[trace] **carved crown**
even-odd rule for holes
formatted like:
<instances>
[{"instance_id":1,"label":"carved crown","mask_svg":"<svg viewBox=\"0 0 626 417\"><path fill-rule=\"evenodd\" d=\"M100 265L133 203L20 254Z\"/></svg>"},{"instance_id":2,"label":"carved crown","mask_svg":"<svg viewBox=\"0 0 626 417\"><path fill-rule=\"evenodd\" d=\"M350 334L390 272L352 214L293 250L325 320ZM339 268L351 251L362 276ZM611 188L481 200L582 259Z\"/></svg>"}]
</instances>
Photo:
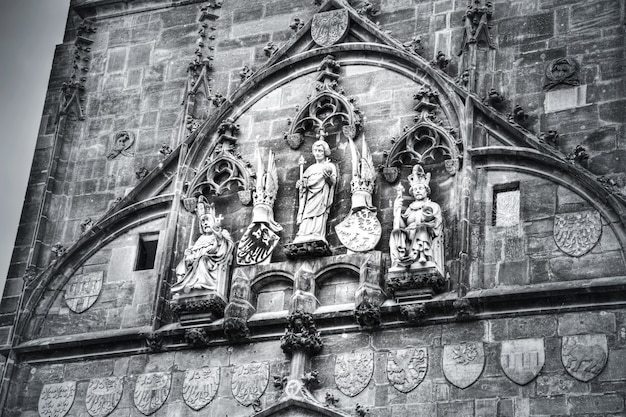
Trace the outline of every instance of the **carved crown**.
<instances>
[{"instance_id":1,"label":"carved crown","mask_svg":"<svg viewBox=\"0 0 626 417\"><path fill-rule=\"evenodd\" d=\"M210 219L212 226L221 226L221 222L223 219L223 215L216 216L215 207L214 203L208 203L208 201L203 195L198 198L197 210L196 208L198 219L202 219L203 217L207 217Z\"/></svg>"},{"instance_id":2,"label":"carved crown","mask_svg":"<svg viewBox=\"0 0 626 417\"><path fill-rule=\"evenodd\" d=\"M353 194L357 192L364 192L372 194L374 189L375 183L375 179L371 179L354 176L351 182L351 190Z\"/></svg>"},{"instance_id":3,"label":"carved crown","mask_svg":"<svg viewBox=\"0 0 626 417\"><path fill-rule=\"evenodd\" d=\"M417 164L412 168L412 174L408 175L408 180L411 188L415 188L419 185L424 185L429 191L430 189L429 184L431 176L431 173L426 173L421 165Z\"/></svg>"}]
</instances>

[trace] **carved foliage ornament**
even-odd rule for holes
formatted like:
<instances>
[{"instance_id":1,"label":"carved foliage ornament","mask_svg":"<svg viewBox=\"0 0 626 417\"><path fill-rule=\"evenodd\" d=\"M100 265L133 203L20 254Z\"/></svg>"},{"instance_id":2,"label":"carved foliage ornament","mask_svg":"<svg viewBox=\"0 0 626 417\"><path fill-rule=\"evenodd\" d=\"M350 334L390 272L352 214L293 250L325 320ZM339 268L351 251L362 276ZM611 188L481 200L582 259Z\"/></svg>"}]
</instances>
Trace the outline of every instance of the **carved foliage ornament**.
<instances>
[{"instance_id":1,"label":"carved foliage ornament","mask_svg":"<svg viewBox=\"0 0 626 417\"><path fill-rule=\"evenodd\" d=\"M562 353L561 351L562 362L567 372L579 381L585 382L589 381L599 375L606 365L608 356L608 347L606 334L593 334L591 335L585 335L567 336L562 338Z\"/></svg>"},{"instance_id":2,"label":"carved foliage ornament","mask_svg":"<svg viewBox=\"0 0 626 417\"><path fill-rule=\"evenodd\" d=\"M400 392L407 393L416 388L424 379L426 375L428 367L428 355L427 348L423 347L421 348L413 348L390 351L388 355L387 368L387 376L390 383Z\"/></svg>"},{"instance_id":3,"label":"carved foliage ornament","mask_svg":"<svg viewBox=\"0 0 626 417\"><path fill-rule=\"evenodd\" d=\"M313 16L311 27L311 35L316 44L322 47L330 46L340 41L348 31L349 23L349 18L347 9L339 9L341 10L336 10L319 13Z\"/></svg>"},{"instance_id":4,"label":"carved foliage ornament","mask_svg":"<svg viewBox=\"0 0 626 417\"><path fill-rule=\"evenodd\" d=\"M466 342L458 344L444 346L443 359L443 372L446 379L452 384L459 388L464 389L468 387L478 380L485 366L485 360L484 347L482 342Z\"/></svg>"},{"instance_id":5,"label":"carved foliage ornament","mask_svg":"<svg viewBox=\"0 0 626 417\"><path fill-rule=\"evenodd\" d=\"M44 385L40 394L38 404L38 410L40 417L63 417L68 413L74 401L76 389L76 384L75 380L70 382L67 382Z\"/></svg>"},{"instance_id":6,"label":"carved foliage ornament","mask_svg":"<svg viewBox=\"0 0 626 417\"><path fill-rule=\"evenodd\" d=\"M199 411L210 403L216 395L220 380L220 367L203 367L198 369L192 369L185 371L185 375L183 385L183 398L186 404L195 411Z\"/></svg>"},{"instance_id":7,"label":"carved foliage ornament","mask_svg":"<svg viewBox=\"0 0 626 417\"><path fill-rule=\"evenodd\" d=\"M144 415L150 415L157 411L165 402L169 394L171 385L171 374L163 372L144 374L138 375L134 393L134 403L137 409Z\"/></svg>"},{"instance_id":8,"label":"carved foliage ornament","mask_svg":"<svg viewBox=\"0 0 626 417\"><path fill-rule=\"evenodd\" d=\"M535 379L543 367L545 362L544 339L520 339L518 340L508 340L502 342L501 347L500 363L505 375L515 383L521 385L525 385Z\"/></svg>"},{"instance_id":9,"label":"carved foliage ornament","mask_svg":"<svg viewBox=\"0 0 626 417\"><path fill-rule=\"evenodd\" d=\"M573 213L557 214L554 220L554 238L556 243L560 250L569 255L574 257L578 257L582 256L591 250L598 243L602 231L601 214L594 210L588 210Z\"/></svg>"},{"instance_id":10,"label":"carved foliage ornament","mask_svg":"<svg viewBox=\"0 0 626 417\"><path fill-rule=\"evenodd\" d=\"M101 291L104 274L103 270L102 271L94 272L77 275L74 275L66 285L64 298L66 303L70 310L76 313L82 313L91 307L96 301Z\"/></svg>"},{"instance_id":11,"label":"carved foliage ornament","mask_svg":"<svg viewBox=\"0 0 626 417\"><path fill-rule=\"evenodd\" d=\"M349 353L345 353L336 356L335 369L335 381L338 388L341 392L350 397L356 396L366 388L373 374L374 362L373 351L368 349Z\"/></svg>"},{"instance_id":12,"label":"carved foliage ornament","mask_svg":"<svg viewBox=\"0 0 626 417\"><path fill-rule=\"evenodd\" d=\"M89 414L94 417L103 417L107 416L113 412L121 400L123 389L123 378L119 377L110 377L106 378L90 379L86 395L86 407Z\"/></svg>"},{"instance_id":13,"label":"carved foliage ornament","mask_svg":"<svg viewBox=\"0 0 626 417\"><path fill-rule=\"evenodd\" d=\"M238 402L244 406L250 406L257 402L266 390L269 380L269 362L249 363L250 364L238 365L234 367L231 385L233 395Z\"/></svg>"}]
</instances>

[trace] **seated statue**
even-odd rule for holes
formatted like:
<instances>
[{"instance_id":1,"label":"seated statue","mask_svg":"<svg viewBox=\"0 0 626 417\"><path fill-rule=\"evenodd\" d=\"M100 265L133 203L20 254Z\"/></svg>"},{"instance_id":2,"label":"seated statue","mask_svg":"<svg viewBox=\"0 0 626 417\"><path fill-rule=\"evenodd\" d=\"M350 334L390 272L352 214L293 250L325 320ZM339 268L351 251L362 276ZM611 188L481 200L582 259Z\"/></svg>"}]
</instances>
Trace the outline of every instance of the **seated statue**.
<instances>
[{"instance_id":1,"label":"seated statue","mask_svg":"<svg viewBox=\"0 0 626 417\"><path fill-rule=\"evenodd\" d=\"M204 198L200 197L197 209L201 234L194 244L185 250L183 259L176 268L177 281L171 288L171 293L188 293L194 290L214 291L222 297L225 297L224 291L229 267L232 259L234 244L229 232L221 227L222 216L216 217L213 204L209 205Z\"/></svg>"},{"instance_id":2,"label":"seated statue","mask_svg":"<svg viewBox=\"0 0 626 417\"><path fill-rule=\"evenodd\" d=\"M394 221L390 241L391 270L436 268L443 275L443 248L442 239L443 223L440 205L429 199L430 191L430 173L425 174L422 166L416 164L408 178L410 185L409 192L415 198L402 214L403 198L401 185L393 205Z\"/></svg>"}]
</instances>

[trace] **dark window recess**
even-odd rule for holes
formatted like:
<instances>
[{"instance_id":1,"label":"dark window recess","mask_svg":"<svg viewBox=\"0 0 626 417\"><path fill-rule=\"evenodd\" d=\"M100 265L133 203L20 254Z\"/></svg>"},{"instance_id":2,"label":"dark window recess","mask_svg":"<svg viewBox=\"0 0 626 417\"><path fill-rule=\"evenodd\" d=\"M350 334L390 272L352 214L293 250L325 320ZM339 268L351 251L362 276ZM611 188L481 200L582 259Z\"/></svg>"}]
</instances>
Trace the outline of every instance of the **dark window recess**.
<instances>
[{"instance_id":1,"label":"dark window recess","mask_svg":"<svg viewBox=\"0 0 626 417\"><path fill-rule=\"evenodd\" d=\"M157 249L158 243L158 234L154 234L152 235L143 235L139 237L139 241L137 258L135 270L148 270L154 268Z\"/></svg>"}]
</instances>

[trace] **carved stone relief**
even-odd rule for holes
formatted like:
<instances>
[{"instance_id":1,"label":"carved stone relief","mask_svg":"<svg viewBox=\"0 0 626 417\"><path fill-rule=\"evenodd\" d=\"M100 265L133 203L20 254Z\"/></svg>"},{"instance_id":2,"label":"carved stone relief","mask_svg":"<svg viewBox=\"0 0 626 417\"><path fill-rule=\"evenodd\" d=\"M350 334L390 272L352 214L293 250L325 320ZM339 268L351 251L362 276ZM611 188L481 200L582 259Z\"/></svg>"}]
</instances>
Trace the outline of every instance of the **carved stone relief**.
<instances>
[{"instance_id":1,"label":"carved stone relief","mask_svg":"<svg viewBox=\"0 0 626 417\"><path fill-rule=\"evenodd\" d=\"M250 302L250 279L242 268L236 268L233 274L230 300L224 311L224 333L228 340L232 342L242 342L247 340L250 335L250 331L247 325L247 320L254 314L255 309Z\"/></svg>"},{"instance_id":2,"label":"carved stone relief","mask_svg":"<svg viewBox=\"0 0 626 417\"><path fill-rule=\"evenodd\" d=\"M112 413L118 405L121 399L123 391L123 378L119 377L110 377L106 378L90 379L86 395L86 407L89 414L93 417L105 417Z\"/></svg>"},{"instance_id":3,"label":"carved stone relief","mask_svg":"<svg viewBox=\"0 0 626 417\"><path fill-rule=\"evenodd\" d=\"M599 375L606 365L608 357L608 344L606 335L602 334L592 334L590 335L584 335L566 336L562 338L562 347L561 354L562 362L567 372L576 379L583 382L589 381Z\"/></svg>"},{"instance_id":4,"label":"carved stone relief","mask_svg":"<svg viewBox=\"0 0 626 417\"><path fill-rule=\"evenodd\" d=\"M80 274L75 274L66 285L64 297L66 304L70 310L76 313L82 313L91 307L96 301L101 291L104 274L103 270L102 271L95 272Z\"/></svg>"},{"instance_id":5,"label":"carved stone relief","mask_svg":"<svg viewBox=\"0 0 626 417\"><path fill-rule=\"evenodd\" d=\"M40 417L64 417L69 411L75 399L76 385L75 381L61 383L47 384L44 385L40 394L38 404L38 410Z\"/></svg>"},{"instance_id":6,"label":"carved stone relief","mask_svg":"<svg viewBox=\"0 0 626 417\"><path fill-rule=\"evenodd\" d=\"M387 377L392 386L401 392L408 393L417 387L424 379L426 375L428 367L428 352L425 346L420 348L414 348L393 350L388 353L387 368Z\"/></svg>"},{"instance_id":7,"label":"carved stone relief","mask_svg":"<svg viewBox=\"0 0 626 417\"><path fill-rule=\"evenodd\" d=\"M602 231L601 214L594 210L587 210L573 213L556 214L554 220L554 238L556 243L560 250L569 255L575 257L579 257L589 252L598 243Z\"/></svg>"},{"instance_id":8,"label":"carved stone relief","mask_svg":"<svg viewBox=\"0 0 626 417\"><path fill-rule=\"evenodd\" d=\"M292 354L296 352L303 352L310 356L318 354L323 349L323 343L320 337L320 334L316 327L311 314L300 311L296 311L289 315L289 323L284 334L281 338L281 347L284 353Z\"/></svg>"},{"instance_id":9,"label":"carved stone relief","mask_svg":"<svg viewBox=\"0 0 626 417\"><path fill-rule=\"evenodd\" d=\"M316 44L322 47L330 46L340 41L348 31L349 25L349 17L347 9L339 9L341 10L336 10L318 13L313 16L311 27L311 36Z\"/></svg>"},{"instance_id":10,"label":"carved stone relief","mask_svg":"<svg viewBox=\"0 0 626 417\"><path fill-rule=\"evenodd\" d=\"M266 264L270 262L272 253L281 238L277 234L284 228L274 220L274 204L278 190L278 174L273 152L269 150L268 155L267 169L264 169L260 156L257 155L258 162L257 167L256 185L253 194L254 207L253 208L252 221L238 244L236 261L240 265Z\"/></svg>"},{"instance_id":11,"label":"carved stone relief","mask_svg":"<svg viewBox=\"0 0 626 417\"><path fill-rule=\"evenodd\" d=\"M544 339L520 339L518 340L512 340L502 341L501 347L500 364L506 376L518 385L525 385L535 379L543 367L545 362Z\"/></svg>"},{"instance_id":12,"label":"carved stone relief","mask_svg":"<svg viewBox=\"0 0 626 417\"><path fill-rule=\"evenodd\" d=\"M443 357L443 372L446 379L452 384L459 388L464 389L476 382L482 373L485 365L485 360L484 347L482 342L466 342L458 344L444 346Z\"/></svg>"},{"instance_id":13,"label":"carved stone relief","mask_svg":"<svg viewBox=\"0 0 626 417\"><path fill-rule=\"evenodd\" d=\"M546 66L545 71L546 80L543 88L546 91L550 90L560 85L575 86L580 85L579 76L579 64L574 59L567 57L559 58L552 61Z\"/></svg>"},{"instance_id":14,"label":"carved stone relief","mask_svg":"<svg viewBox=\"0 0 626 417\"><path fill-rule=\"evenodd\" d=\"M165 402L169 394L171 386L171 374L163 372L150 373L138 375L134 391L134 403L137 409L144 415L150 415L157 411Z\"/></svg>"},{"instance_id":15,"label":"carved stone relief","mask_svg":"<svg viewBox=\"0 0 626 417\"><path fill-rule=\"evenodd\" d=\"M461 46L458 55L461 55L467 48L469 44L476 44L480 47L496 48L489 30L491 27L489 23L493 13L493 6L491 1L486 1L483 6L481 0L475 0L473 5L468 4L464 19L465 25Z\"/></svg>"},{"instance_id":16,"label":"carved stone relief","mask_svg":"<svg viewBox=\"0 0 626 417\"><path fill-rule=\"evenodd\" d=\"M114 159L121 154L123 156L135 156L131 149L134 144L135 140L135 136L132 132L124 130L116 133L113 139L113 143L110 151L106 158L110 160Z\"/></svg>"},{"instance_id":17,"label":"carved stone relief","mask_svg":"<svg viewBox=\"0 0 626 417\"><path fill-rule=\"evenodd\" d=\"M335 227L339 240L345 245L347 249L356 252L365 252L374 249L380 239L382 232L382 227L376 215L376 209L371 202L377 173L374 167L371 154L364 138L362 140L362 150L360 158L357 154L352 137L348 136L350 146L352 150L353 168L353 178L351 182L351 190L352 196L350 213L344 220Z\"/></svg>"},{"instance_id":18,"label":"carved stone relief","mask_svg":"<svg viewBox=\"0 0 626 417\"><path fill-rule=\"evenodd\" d=\"M265 391L269 382L269 362L255 362L247 364L234 366L231 384L232 393L236 400L244 406L249 406L257 403Z\"/></svg>"},{"instance_id":19,"label":"carved stone relief","mask_svg":"<svg viewBox=\"0 0 626 417\"><path fill-rule=\"evenodd\" d=\"M186 370L185 373L182 392L183 398L186 404L196 412L207 406L215 398L220 381L220 367L201 367L203 368Z\"/></svg>"},{"instance_id":20,"label":"carved stone relief","mask_svg":"<svg viewBox=\"0 0 626 417\"><path fill-rule=\"evenodd\" d=\"M368 349L349 353L340 354L336 356L334 375L337 387L341 392L350 397L356 396L366 388L373 374L374 366L374 352Z\"/></svg>"}]
</instances>

